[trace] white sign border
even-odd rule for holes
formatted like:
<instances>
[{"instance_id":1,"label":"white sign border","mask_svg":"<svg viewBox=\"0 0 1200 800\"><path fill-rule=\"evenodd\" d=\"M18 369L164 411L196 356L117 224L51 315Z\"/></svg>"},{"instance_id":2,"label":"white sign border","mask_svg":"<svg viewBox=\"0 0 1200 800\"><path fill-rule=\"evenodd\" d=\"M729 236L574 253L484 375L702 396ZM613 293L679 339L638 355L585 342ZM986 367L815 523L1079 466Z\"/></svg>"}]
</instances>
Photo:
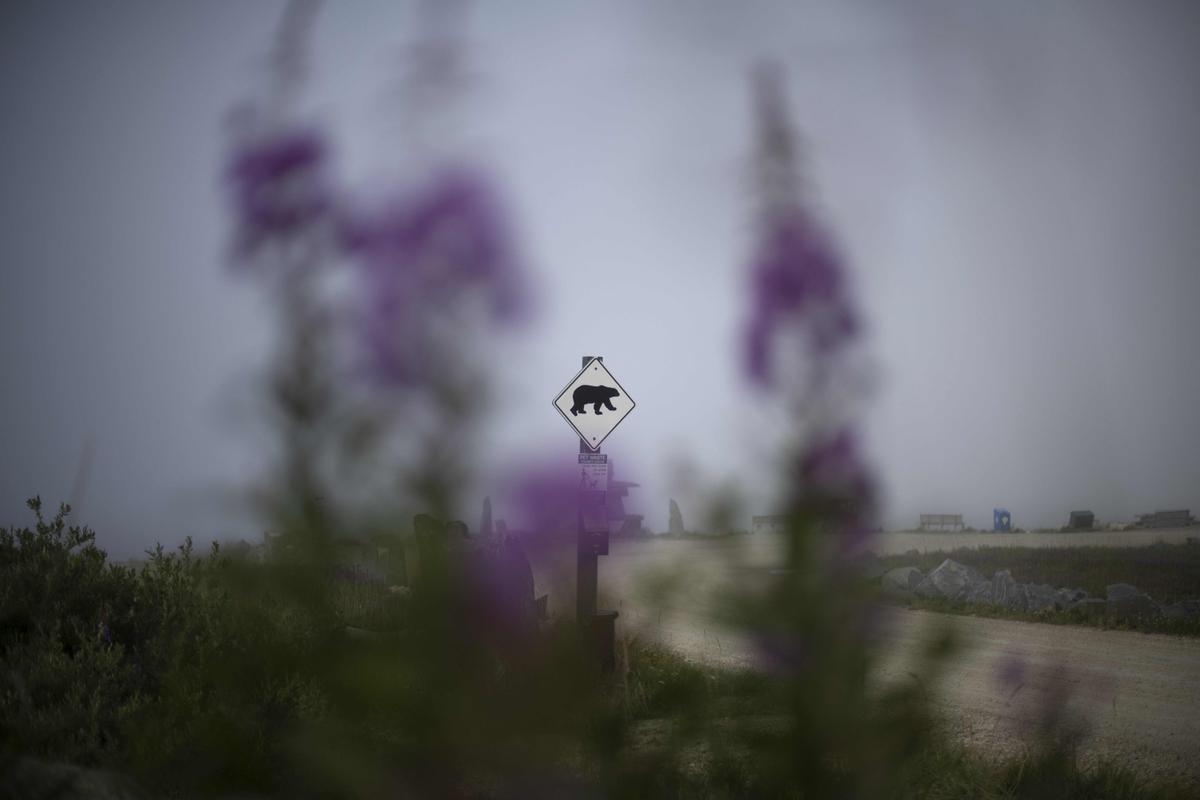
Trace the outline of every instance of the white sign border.
<instances>
[{"instance_id":1,"label":"white sign border","mask_svg":"<svg viewBox=\"0 0 1200 800\"><path fill-rule=\"evenodd\" d=\"M632 412L636 407L636 401L628 393L600 358L591 358L564 386L552 399L552 405L564 419L581 442L593 452L597 452L603 443ZM557 404L559 400L571 385L575 383L592 364L592 362L600 359L601 366L631 404L628 412L593 446L586 441L570 419Z\"/></svg>"}]
</instances>

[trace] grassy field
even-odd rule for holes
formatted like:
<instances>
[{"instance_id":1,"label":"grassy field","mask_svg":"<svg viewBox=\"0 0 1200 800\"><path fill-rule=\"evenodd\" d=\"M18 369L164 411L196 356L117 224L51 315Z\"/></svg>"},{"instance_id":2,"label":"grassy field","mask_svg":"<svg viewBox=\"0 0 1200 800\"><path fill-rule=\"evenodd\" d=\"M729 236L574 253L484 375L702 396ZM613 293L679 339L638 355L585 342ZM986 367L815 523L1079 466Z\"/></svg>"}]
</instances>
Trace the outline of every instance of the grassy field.
<instances>
[{"instance_id":1,"label":"grassy field","mask_svg":"<svg viewBox=\"0 0 1200 800\"><path fill-rule=\"evenodd\" d=\"M1094 546L1112 548L1137 548L1159 543L1184 544L1189 539L1200 538L1200 525L1181 528L1135 529L1120 531L1055 532L989 532L888 531L876 536L870 546L879 555L899 555L913 549L923 552L946 551L961 548L998 547L1007 548L1023 547L1036 548L1073 548Z\"/></svg>"}]
</instances>

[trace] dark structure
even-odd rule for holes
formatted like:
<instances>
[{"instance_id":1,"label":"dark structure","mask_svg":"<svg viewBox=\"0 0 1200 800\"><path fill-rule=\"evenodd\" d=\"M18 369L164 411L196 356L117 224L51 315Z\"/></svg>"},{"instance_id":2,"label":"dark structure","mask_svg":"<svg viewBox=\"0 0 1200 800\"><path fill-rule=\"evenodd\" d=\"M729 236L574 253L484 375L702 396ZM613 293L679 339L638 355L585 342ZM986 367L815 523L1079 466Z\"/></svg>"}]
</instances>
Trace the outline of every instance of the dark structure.
<instances>
[{"instance_id":1,"label":"dark structure","mask_svg":"<svg viewBox=\"0 0 1200 800\"><path fill-rule=\"evenodd\" d=\"M686 533L680 508L673 498L669 502L669 524L668 531L670 535L681 536Z\"/></svg>"},{"instance_id":2,"label":"dark structure","mask_svg":"<svg viewBox=\"0 0 1200 800\"><path fill-rule=\"evenodd\" d=\"M537 631L538 620L545 618L548 596L537 596L532 570L521 541L515 536L493 537L489 540L471 536L468 526L460 521L442 522L427 514L417 514L413 520L413 545L404 560L412 566L408 573L408 587L418 589L425 580L444 580L458 569L464 570L467 578L457 590L463 592L468 608L483 610L482 615L494 629L520 641Z\"/></svg>"},{"instance_id":3,"label":"dark structure","mask_svg":"<svg viewBox=\"0 0 1200 800\"><path fill-rule=\"evenodd\" d=\"M995 508L993 512L993 530L997 532L1011 532L1011 514L1007 509L999 508Z\"/></svg>"},{"instance_id":4,"label":"dark structure","mask_svg":"<svg viewBox=\"0 0 1200 800\"><path fill-rule=\"evenodd\" d=\"M1090 530L1094 528L1095 524L1095 517L1092 511L1088 510L1070 511L1068 523L1065 530Z\"/></svg>"},{"instance_id":5,"label":"dark structure","mask_svg":"<svg viewBox=\"0 0 1200 800\"><path fill-rule=\"evenodd\" d=\"M494 534L493 517L490 496L484 499L479 530L479 535L486 539L490 539Z\"/></svg>"}]
</instances>

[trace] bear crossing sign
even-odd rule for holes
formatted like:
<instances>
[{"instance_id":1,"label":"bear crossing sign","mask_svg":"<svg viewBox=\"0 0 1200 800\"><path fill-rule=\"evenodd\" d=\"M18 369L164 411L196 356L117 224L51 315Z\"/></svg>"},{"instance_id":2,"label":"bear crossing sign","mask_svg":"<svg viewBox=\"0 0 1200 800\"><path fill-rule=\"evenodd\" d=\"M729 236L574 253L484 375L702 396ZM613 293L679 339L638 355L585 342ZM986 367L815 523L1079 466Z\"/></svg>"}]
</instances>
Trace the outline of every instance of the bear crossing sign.
<instances>
[{"instance_id":1,"label":"bear crossing sign","mask_svg":"<svg viewBox=\"0 0 1200 800\"><path fill-rule=\"evenodd\" d=\"M590 450L598 450L602 442L635 407L633 400L598 358L592 358L554 400L554 406Z\"/></svg>"}]
</instances>

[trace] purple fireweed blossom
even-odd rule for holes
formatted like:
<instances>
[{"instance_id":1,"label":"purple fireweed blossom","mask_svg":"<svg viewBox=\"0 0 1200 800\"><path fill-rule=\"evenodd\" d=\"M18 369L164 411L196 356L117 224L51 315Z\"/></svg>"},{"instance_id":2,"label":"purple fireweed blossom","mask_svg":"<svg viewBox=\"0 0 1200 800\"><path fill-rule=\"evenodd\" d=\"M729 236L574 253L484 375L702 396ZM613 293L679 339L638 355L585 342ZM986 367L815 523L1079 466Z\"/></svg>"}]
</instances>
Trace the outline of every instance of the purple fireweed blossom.
<instances>
[{"instance_id":1,"label":"purple fireweed blossom","mask_svg":"<svg viewBox=\"0 0 1200 800\"><path fill-rule=\"evenodd\" d=\"M1052 752L1071 753L1090 732L1091 724L1076 701L1081 694L1093 702L1111 696L1113 683L1083 669L1073 669L1060 662L1038 663L1019 653L1005 653L994 666L994 676L997 689L1003 693L1007 707L1006 717L1014 724L1016 734L1035 741Z\"/></svg>"},{"instance_id":2,"label":"purple fireweed blossom","mask_svg":"<svg viewBox=\"0 0 1200 800\"><path fill-rule=\"evenodd\" d=\"M795 453L789 506L797 516L817 517L818 527L841 534L838 550L844 555L863 549L870 534L875 492L851 421L846 419L846 407L834 393L847 358L846 349L859 335L858 316L853 306L847 273L833 240L803 204L794 137L778 72L766 66L753 75L758 136L756 185L759 197L758 234L749 268L750 308L743 335L743 367L751 382L761 389L781 391L820 427L805 432L806 440Z\"/></svg>"},{"instance_id":3,"label":"purple fireweed blossom","mask_svg":"<svg viewBox=\"0 0 1200 800\"><path fill-rule=\"evenodd\" d=\"M580 471L578 465L566 460L548 460L543 463L509 469L510 476L504 499L525 529L539 537L573 531L577 522L581 498L580 485Z\"/></svg>"},{"instance_id":4,"label":"purple fireweed blossom","mask_svg":"<svg viewBox=\"0 0 1200 800\"><path fill-rule=\"evenodd\" d=\"M850 299L844 267L833 243L802 205L790 127L777 74L768 70L759 70L755 83L759 130L758 177L760 200L759 237L751 264L751 308L744 335L744 369L754 384L770 389L776 383L775 352L778 340L788 328L803 334L812 360L832 359L841 346L855 339L859 326Z\"/></svg>"},{"instance_id":5,"label":"purple fireweed blossom","mask_svg":"<svg viewBox=\"0 0 1200 800\"><path fill-rule=\"evenodd\" d=\"M822 527L843 534L838 547L844 554L861 550L870 534L875 492L853 428L834 392L837 374L844 369L846 347L858 337L859 326L842 260L830 236L812 217L802 201L796 158L796 148L778 72L765 67L756 73L754 84L758 127L757 182L759 197L758 239L750 265L750 309L743 338L743 368L753 384L763 389L784 390L823 428L806 432L807 440L795 455L791 507L797 514L819 516ZM799 379L781 369L803 360ZM787 347L800 347L800 352L781 352Z\"/></svg>"},{"instance_id":6,"label":"purple fireweed blossom","mask_svg":"<svg viewBox=\"0 0 1200 800\"><path fill-rule=\"evenodd\" d=\"M802 457L799 465L800 479L805 489L825 495L835 495L864 499L869 496L870 481L859 453L856 436L848 428L842 428L831 436L818 441L809 447Z\"/></svg>"},{"instance_id":7,"label":"purple fireweed blossom","mask_svg":"<svg viewBox=\"0 0 1200 800\"><path fill-rule=\"evenodd\" d=\"M327 175L330 149L323 133L316 127L297 122L295 100L307 73L308 44L318 5L314 0L290 0L282 17L273 48L268 58L263 89L237 106L229 118L232 139L226 161L225 180L235 226L231 261L242 266L252 265L266 256L279 263L314 262L317 253L308 248L327 233L327 219L333 206L331 187Z\"/></svg>"},{"instance_id":8,"label":"purple fireweed blossom","mask_svg":"<svg viewBox=\"0 0 1200 800\"><path fill-rule=\"evenodd\" d=\"M236 223L235 256L238 261L250 261L267 246L285 246L299 239L327 220L333 204L326 170L328 148L322 135L313 128L295 127L247 138L235 148L230 157L227 178Z\"/></svg>"},{"instance_id":9,"label":"purple fireweed blossom","mask_svg":"<svg viewBox=\"0 0 1200 800\"><path fill-rule=\"evenodd\" d=\"M512 660L530 649L537 626L535 603L535 584L531 566L520 539L508 537L503 541L475 542L465 561L463 611L467 626L480 640L489 642L495 651Z\"/></svg>"},{"instance_id":10,"label":"purple fireweed blossom","mask_svg":"<svg viewBox=\"0 0 1200 800\"><path fill-rule=\"evenodd\" d=\"M833 532L840 534L839 549L842 554L852 554L863 550L870 539L876 494L875 484L863 458L854 432L846 426L829 436L811 441L800 457L797 470L797 500L800 507L818 510Z\"/></svg>"},{"instance_id":11,"label":"purple fireweed blossom","mask_svg":"<svg viewBox=\"0 0 1200 800\"><path fill-rule=\"evenodd\" d=\"M803 670L810 663L811 655L804 637L794 631L773 631L759 630L752 633L751 638L758 657L756 664L759 668L771 673L783 675L794 674Z\"/></svg>"},{"instance_id":12,"label":"purple fireweed blossom","mask_svg":"<svg viewBox=\"0 0 1200 800\"><path fill-rule=\"evenodd\" d=\"M385 205L381 210L344 220L340 230L343 246L360 265L363 282L362 336L372 374L384 381L405 384L423 377L428 371L430 315L446 313L472 293L483 296L492 323L504 325L521 319L526 306L526 289L507 220L496 192L482 174L465 168L438 173L415 192Z\"/></svg>"},{"instance_id":13,"label":"purple fireweed blossom","mask_svg":"<svg viewBox=\"0 0 1200 800\"><path fill-rule=\"evenodd\" d=\"M1007 653L995 663L994 676L997 686L1007 695L1007 699L1011 701L1020 690L1024 687L1028 680L1029 666L1025 658L1017 653Z\"/></svg>"}]
</instances>

